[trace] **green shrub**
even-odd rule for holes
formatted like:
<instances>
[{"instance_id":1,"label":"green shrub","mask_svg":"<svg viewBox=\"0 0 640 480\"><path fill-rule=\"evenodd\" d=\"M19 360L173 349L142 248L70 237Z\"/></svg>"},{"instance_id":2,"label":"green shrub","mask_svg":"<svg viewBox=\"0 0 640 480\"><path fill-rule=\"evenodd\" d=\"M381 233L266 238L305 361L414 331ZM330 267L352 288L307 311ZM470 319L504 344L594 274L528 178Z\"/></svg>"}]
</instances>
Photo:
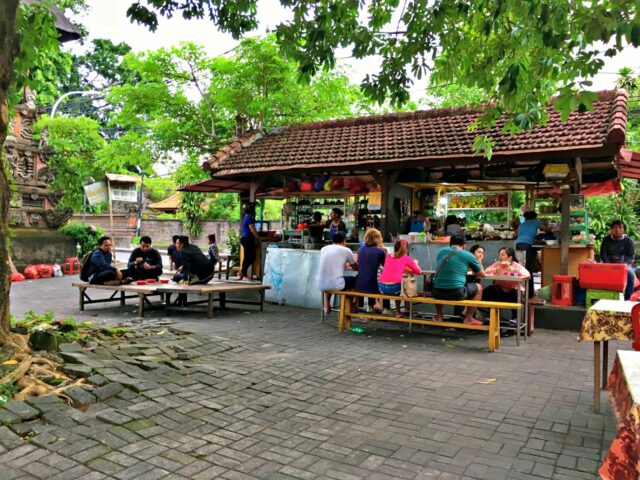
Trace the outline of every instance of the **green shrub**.
<instances>
[{"instance_id":1,"label":"green shrub","mask_svg":"<svg viewBox=\"0 0 640 480\"><path fill-rule=\"evenodd\" d=\"M240 250L240 239L238 235L234 229L230 229L228 233L228 239L226 244L229 250L231 256L239 256Z\"/></svg>"},{"instance_id":2,"label":"green shrub","mask_svg":"<svg viewBox=\"0 0 640 480\"><path fill-rule=\"evenodd\" d=\"M60 228L59 231L64 234L74 239L80 248L79 256L82 256L86 253L96 248L97 248L97 242L98 238L104 235L104 230L99 227L95 227L95 230L91 231L85 223L74 221Z\"/></svg>"}]
</instances>

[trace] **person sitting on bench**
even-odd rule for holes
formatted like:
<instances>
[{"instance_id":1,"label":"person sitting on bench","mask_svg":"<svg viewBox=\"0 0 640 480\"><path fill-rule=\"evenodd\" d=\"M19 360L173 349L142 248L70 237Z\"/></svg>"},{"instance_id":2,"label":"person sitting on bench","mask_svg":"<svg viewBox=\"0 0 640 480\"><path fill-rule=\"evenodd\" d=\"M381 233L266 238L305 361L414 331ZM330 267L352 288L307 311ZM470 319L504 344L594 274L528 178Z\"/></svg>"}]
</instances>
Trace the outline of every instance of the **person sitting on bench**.
<instances>
[{"instance_id":1,"label":"person sitting on bench","mask_svg":"<svg viewBox=\"0 0 640 480\"><path fill-rule=\"evenodd\" d=\"M325 314L330 314L331 310L330 297L329 290L351 290L355 288L356 284L356 276L344 276L345 265L348 264L355 270L357 270L357 263L352 251L346 247L346 237L343 231L338 231L334 233L332 240L333 244L323 247L320 251L320 255L318 273L316 280L316 285L319 290L323 292L323 309Z\"/></svg>"},{"instance_id":2,"label":"person sitting on bench","mask_svg":"<svg viewBox=\"0 0 640 480\"><path fill-rule=\"evenodd\" d=\"M127 271L129 276L136 280L158 279L162 272L162 259L160 254L156 249L152 248L152 239L148 236L142 236L140 239L140 246L133 250L129 258Z\"/></svg>"},{"instance_id":3,"label":"person sitting on bench","mask_svg":"<svg viewBox=\"0 0 640 480\"><path fill-rule=\"evenodd\" d=\"M624 294L624 299L629 300L634 291L635 275L633 267L633 263L635 258L635 246L633 240L625 234L626 226L622 220L613 220L610 225L610 233L602 241L600 251L600 258L603 263L614 263L625 264L627 269L627 282Z\"/></svg>"},{"instance_id":4,"label":"person sitting on bench","mask_svg":"<svg viewBox=\"0 0 640 480\"><path fill-rule=\"evenodd\" d=\"M123 271L118 270L113 264L112 245L111 237L107 236L103 236L98 239L98 248L91 255L89 259L90 265L88 276L89 283L95 285L109 285L113 286L125 283L131 283L132 279L128 275L127 270Z\"/></svg>"},{"instance_id":5,"label":"person sitting on bench","mask_svg":"<svg viewBox=\"0 0 640 480\"><path fill-rule=\"evenodd\" d=\"M213 267L210 261L198 247L190 243L188 236L179 236L176 242L177 249L180 253L180 259L182 264L178 271L173 277L173 281L178 282L186 281L189 285L206 284L213 278Z\"/></svg>"},{"instance_id":6,"label":"person sitting on bench","mask_svg":"<svg viewBox=\"0 0 640 480\"><path fill-rule=\"evenodd\" d=\"M464 237L460 235L453 235L450 240L450 247L444 248L438 251L436 272L433 281L432 294L434 298L442 300L482 300L482 285L478 283L467 283L467 273L470 268L478 277L484 277L485 273L482 266L473 254L464 250L466 243ZM475 308L469 307L465 309L463 324L483 325L483 322L474 318ZM436 312L435 321L443 321L443 304L436 304Z\"/></svg>"},{"instance_id":7,"label":"person sitting on bench","mask_svg":"<svg viewBox=\"0 0 640 480\"><path fill-rule=\"evenodd\" d=\"M515 256L515 250L509 247L502 247L499 251L499 260L484 270L487 275L508 276L512 276L522 278L531 278L530 274L526 268L514 260ZM514 281L494 280L493 284L484 289L482 296L482 300L501 302L517 303L518 297L518 288L524 289L524 287L519 287L519 283ZM512 319L516 319L517 310L512 310Z\"/></svg>"}]
</instances>

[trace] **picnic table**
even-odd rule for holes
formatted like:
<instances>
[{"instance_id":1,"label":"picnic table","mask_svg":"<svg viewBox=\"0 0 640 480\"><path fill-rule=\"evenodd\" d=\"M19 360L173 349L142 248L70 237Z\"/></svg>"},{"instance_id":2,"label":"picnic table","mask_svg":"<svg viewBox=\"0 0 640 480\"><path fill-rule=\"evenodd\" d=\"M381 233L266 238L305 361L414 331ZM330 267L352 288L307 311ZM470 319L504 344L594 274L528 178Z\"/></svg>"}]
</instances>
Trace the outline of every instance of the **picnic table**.
<instances>
[{"instance_id":1,"label":"picnic table","mask_svg":"<svg viewBox=\"0 0 640 480\"><path fill-rule=\"evenodd\" d=\"M227 303L258 305L263 312L264 304L264 292L271 287L257 283L224 281L215 280L207 284L199 285L187 285L171 283L156 283L141 285L133 284L112 286L108 285L94 285L87 282L76 282L71 285L79 289L79 310L83 311L86 305L99 303L118 302L125 306L125 299L138 298L138 316L144 317L145 307L154 307L148 297L159 295L165 309L183 309L198 304L207 303L208 318L213 318L213 305L216 300L221 308L225 308ZM234 292L246 292L255 290L260 296L260 301L253 301L227 298L227 293ZM93 298L87 293L88 289L113 292L109 298ZM188 295L205 296L203 300L188 301ZM171 304L171 297L175 294L179 294L179 301Z\"/></svg>"}]
</instances>

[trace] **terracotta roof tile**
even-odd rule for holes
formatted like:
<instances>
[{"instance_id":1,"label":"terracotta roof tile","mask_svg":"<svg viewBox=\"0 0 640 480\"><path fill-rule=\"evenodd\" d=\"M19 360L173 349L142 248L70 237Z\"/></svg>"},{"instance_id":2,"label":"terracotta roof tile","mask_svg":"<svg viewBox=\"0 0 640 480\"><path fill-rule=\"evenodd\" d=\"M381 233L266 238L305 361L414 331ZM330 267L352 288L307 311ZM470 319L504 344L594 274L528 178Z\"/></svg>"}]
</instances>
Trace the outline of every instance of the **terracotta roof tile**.
<instances>
[{"instance_id":1,"label":"terracotta roof tile","mask_svg":"<svg viewBox=\"0 0 640 480\"><path fill-rule=\"evenodd\" d=\"M559 112L550 108L547 124L530 131L512 135L501 131L507 119L501 118L494 128L470 132L466 129L480 114L479 110L465 107L409 112L308 123L272 129L269 133L262 131L253 132L232 143L213 156L203 167L214 171L216 177L270 171L342 166L346 167L372 163L473 157L472 145L477 134L488 134L494 141L493 155L498 156L543 151L555 151L603 147L608 144L620 146L624 143L627 114L627 94L623 91L600 93L592 111L583 113L573 112L567 121L561 121Z\"/></svg>"}]
</instances>

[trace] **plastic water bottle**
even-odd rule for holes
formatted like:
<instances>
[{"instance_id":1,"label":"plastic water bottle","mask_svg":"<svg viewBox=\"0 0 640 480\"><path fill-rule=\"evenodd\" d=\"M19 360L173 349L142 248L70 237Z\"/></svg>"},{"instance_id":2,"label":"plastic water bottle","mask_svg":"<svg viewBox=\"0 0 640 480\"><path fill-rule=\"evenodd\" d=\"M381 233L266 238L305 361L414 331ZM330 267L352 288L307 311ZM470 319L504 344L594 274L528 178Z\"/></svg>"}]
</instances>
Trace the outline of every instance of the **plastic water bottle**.
<instances>
[{"instance_id":1,"label":"plastic water bottle","mask_svg":"<svg viewBox=\"0 0 640 480\"><path fill-rule=\"evenodd\" d=\"M365 333L365 329L361 327L357 327L351 327L350 331L353 333Z\"/></svg>"}]
</instances>

